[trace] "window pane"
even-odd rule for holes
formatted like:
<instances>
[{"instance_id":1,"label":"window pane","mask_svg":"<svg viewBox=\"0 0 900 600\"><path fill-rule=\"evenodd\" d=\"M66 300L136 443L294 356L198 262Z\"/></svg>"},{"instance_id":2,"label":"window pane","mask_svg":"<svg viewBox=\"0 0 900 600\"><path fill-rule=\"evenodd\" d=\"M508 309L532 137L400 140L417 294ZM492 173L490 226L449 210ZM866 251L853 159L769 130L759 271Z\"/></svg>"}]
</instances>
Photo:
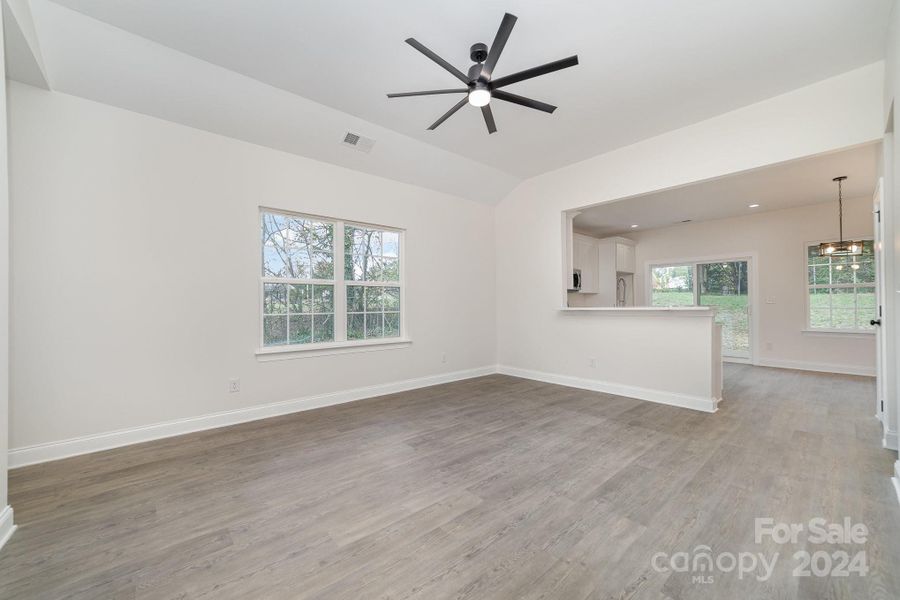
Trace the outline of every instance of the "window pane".
<instances>
[{"instance_id":1,"label":"window pane","mask_svg":"<svg viewBox=\"0 0 900 600\"><path fill-rule=\"evenodd\" d=\"M855 273L856 279L856 283L875 283L875 265L873 261L867 261L865 262L858 262L858 268Z\"/></svg>"},{"instance_id":2,"label":"window pane","mask_svg":"<svg viewBox=\"0 0 900 600\"><path fill-rule=\"evenodd\" d=\"M856 328L856 297L854 288L834 288L831 295L832 307L831 327L838 329Z\"/></svg>"},{"instance_id":3,"label":"window pane","mask_svg":"<svg viewBox=\"0 0 900 600\"><path fill-rule=\"evenodd\" d=\"M319 314L313 316L313 338L315 343L322 342L334 341L334 316L330 314L324 315L317 315Z\"/></svg>"},{"instance_id":4,"label":"window pane","mask_svg":"<svg viewBox=\"0 0 900 600\"><path fill-rule=\"evenodd\" d=\"M386 231L382 233L383 255L386 257L399 257L399 233Z\"/></svg>"},{"instance_id":5,"label":"window pane","mask_svg":"<svg viewBox=\"0 0 900 600\"><path fill-rule=\"evenodd\" d=\"M843 329L854 328L856 324L856 312L852 309L840 309L836 308L832 310L832 328L839 329Z\"/></svg>"},{"instance_id":6,"label":"window pane","mask_svg":"<svg viewBox=\"0 0 900 600\"><path fill-rule=\"evenodd\" d=\"M285 314L287 311L287 286L284 284L266 283L264 286L264 306L263 310L264 314Z\"/></svg>"},{"instance_id":7,"label":"window pane","mask_svg":"<svg viewBox=\"0 0 900 600\"><path fill-rule=\"evenodd\" d=\"M384 337L400 337L400 313L384 313Z\"/></svg>"},{"instance_id":8,"label":"window pane","mask_svg":"<svg viewBox=\"0 0 900 600\"><path fill-rule=\"evenodd\" d=\"M365 315L360 313L350 314L348 316L347 336L349 340L358 339L364 339L365 335Z\"/></svg>"},{"instance_id":9,"label":"window pane","mask_svg":"<svg viewBox=\"0 0 900 600\"><path fill-rule=\"evenodd\" d=\"M380 312L383 310L382 297L383 293L381 287L367 287L365 291L365 308L366 312Z\"/></svg>"},{"instance_id":10,"label":"window pane","mask_svg":"<svg viewBox=\"0 0 900 600\"><path fill-rule=\"evenodd\" d=\"M264 246L263 251L263 276L270 277L287 277L287 270L284 254L276 248L272 246Z\"/></svg>"},{"instance_id":11,"label":"window pane","mask_svg":"<svg viewBox=\"0 0 900 600\"><path fill-rule=\"evenodd\" d=\"M304 284L290 285L290 313L308 313L312 312L312 295L311 290L312 286Z\"/></svg>"},{"instance_id":12,"label":"window pane","mask_svg":"<svg viewBox=\"0 0 900 600\"><path fill-rule=\"evenodd\" d=\"M379 256L371 256L367 255L365 258L365 281L379 281L383 280L383 269L382 258Z\"/></svg>"},{"instance_id":13,"label":"window pane","mask_svg":"<svg viewBox=\"0 0 900 600\"><path fill-rule=\"evenodd\" d=\"M399 264L399 260L394 258L383 258L383 264L382 279L385 281L399 281L400 277Z\"/></svg>"},{"instance_id":14,"label":"window pane","mask_svg":"<svg viewBox=\"0 0 900 600\"><path fill-rule=\"evenodd\" d=\"M810 268L814 270L814 279L813 283L818 284L827 284L831 283L830 278L830 274L831 270L829 265L825 264L826 265L820 265Z\"/></svg>"},{"instance_id":15,"label":"window pane","mask_svg":"<svg viewBox=\"0 0 900 600\"><path fill-rule=\"evenodd\" d=\"M310 343L312 340L312 315L291 315L289 318L289 340L291 344L299 344Z\"/></svg>"},{"instance_id":16,"label":"window pane","mask_svg":"<svg viewBox=\"0 0 900 600\"><path fill-rule=\"evenodd\" d=\"M857 292L857 305L859 309L872 310L876 309L876 295L874 287L862 287L856 288Z\"/></svg>"},{"instance_id":17,"label":"window pane","mask_svg":"<svg viewBox=\"0 0 900 600\"><path fill-rule=\"evenodd\" d=\"M344 276L346 281L399 281L400 265L399 233L346 225L345 230L344 248L345 256L345 271Z\"/></svg>"},{"instance_id":18,"label":"window pane","mask_svg":"<svg viewBox=\"0 0 900 600\"><path fill-rule=\"evenodd\" d=\"M814 329L817 328L831 328L831 323L830 308L821 308L819 309L810 309L810 327Z\"/></svg>"},{"instance_id":19,"label":"window pane","mask_svg":"<svg viewBox=\"0 0 900 600\"><path fill-rule=\"evenodd\" d=\"M652 306L681 306L694 304L693 281L693 268L690 264L681 266L655 267L651 270L652 281L651 302Z\"/></svg>"},{"instance_id":20,"label":"window pane","mask_svg":"<svg viewBox=\"0 0 900 600\"><path fill-rule=\"evenodd\" d=\"M870 320L877 318L877 306L875 288L857 288L857 304L858 308L857 315L857 327L864 329L872 329L875 327L870 324Z\"/></svg>"},{"instance_id":21,"label":"window pane","mask_svg":"<svg viewBox=\"0 0 900 600\"><path fill-rule=\"evenodd\" d=\"M831 298L830 289L821 289L813 289L809 290L810 328L831 328Z\"/></svg>"},{"instance_id":22,"label":"window pane","mask_svg":"<svg viewBox=\"0 0 900 600\"><path fill-rule=\"evenodd\" d=\"M364 291L366 289L362 286L355 286L349 285L347 288L347 312L362 312L365 310L364 297Z\"/></svg>"},{"instance_id":23,"label":"window pane","mask_svg":"<svg viewBox=\"0 0 900 600\"><path fill-rule=\"evenodd\" d=\"M364 281L365 265L365 255L347 253L345 256L345 280L350 281Z\"/></svg>"},{"instance_id":24,"label":"window pane","mask_svg":"<svg viewBox=\"0 0 900 600\"><path fill-rule=\"evenodd\" d=\"M368 313L365 315L366 333L366 338L378 338L383 337L383 325L382 320L383 318L382 313Z\"/></svg>"},{"instance_id":25,"label":"window pane","mask_svg":"<svg viewBox=\"0 0 900 600\"><path fill-rule=\"evenodd\" d=\"M311 279L333 279L334 274L333 257L331 253L316 252L312 254L311 261Z\"/></svg>"},{"instance_id":26,"label":"window pane","mask_svg":"<svg viewBox=\"0 0 900 600\"><path fill-rule=\"evenodd\" d=\"M854 282L854 270L850 268L850 264L846 257L834 257L833 259L832 274L831 272L832 279L831 283L838 284L849 284Z\"/></svg>"},{"instance_id":27,"label":"window pane","mask_svg":"<svg viewBox=\"0 0 900 600\"><path fill-rule=\"evenodd\" d=\"M312 277L329 279L333 277L333 224L302 217L263 212L261 220L261 232L263 244L263 275L273 277L308 278Z\"/></svg>"},{"instance_id":28,"label":"window pane","mask_svg":"<svg viewBox=\"0 0 900 600\"><path fill-rule=\"evenodd\" d=\"M829 262L829 256L819 256L818 249L818 245L816 244L808 247L808 265L827 265Z\"/></svg>"},{"instance_id":29,"label":"window pane","mask_svg":"<svg viewBox=\"0 0 900 600\"><path fill-rule=\"evenodd\" d=\"M400 287L387 287L383 289L384 293L383 297L385 310L398 311L400 310Z\"/></svg>"},{"instance_id":30,"label":"window pane","mask_svg":"<svg viewBox=\"0 0 900 600\"><path fill-rule=\"evenodd\" d=\"M278 345L287 343L287 316L266 316L263 321L264 335L264 345Z\"/></svg>"},{"instance_id":31,"label":"window pane","mask_svg":"<svg viewBox=\"0 0 900 600\"><path fill-rule=\"evenodd\" d=\"M313 312L318 313L334 313L334 306L333 285L313 285L313 291L312 304Z\"/></svg>"}]
</instances>

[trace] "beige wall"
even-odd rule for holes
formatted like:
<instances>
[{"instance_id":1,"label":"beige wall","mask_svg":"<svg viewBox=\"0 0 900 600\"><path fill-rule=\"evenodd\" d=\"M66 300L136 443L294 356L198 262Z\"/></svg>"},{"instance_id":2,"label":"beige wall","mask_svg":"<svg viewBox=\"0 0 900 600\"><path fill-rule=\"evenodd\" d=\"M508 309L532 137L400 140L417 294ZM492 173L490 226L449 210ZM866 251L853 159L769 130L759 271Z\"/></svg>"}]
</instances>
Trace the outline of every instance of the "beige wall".
<instances>
[{"instance_id":1,"label":"beige wall","mask_svg":"<svg viewBox=\"0 0 900 600\"><path fill-rule=\"evenodd\" d=\"M13 202L11 448L16 448L305 397L493 365L495 361L494 238L493 210L490 206L246 143L70 96L10 82L11 185ZM405 251L407 324L411 347L261 363L254 354L259 342L259 252L258 209L260 205L406 228ZM241 378L241 393L227 394L228 379Z\"/></svg>"},{"instance_id":2,"label":"beige wall","mask_svg":"<svg viewBox=\"0 0 900 600\"><path fill-rule=\"evenodd\" d=\"M646 301L646 276L649 264L696 258L756 256L757 296L759 300L754 311L759 338L756 342L757 357L761 364L802 368L817 368L856 373L875 374L875 343L873 334L831 334L806 332L806 283L804 247L807 242L831 239L837 232L837 215L836 202L784 210L764 212L733 218L691 223L627 235L637 242L636 253L638 273L635 283L636 300L643 305ZM872 201L869 197L844 201L845 238L871 237L873 233Z\"/></svg>"}]
</instances>

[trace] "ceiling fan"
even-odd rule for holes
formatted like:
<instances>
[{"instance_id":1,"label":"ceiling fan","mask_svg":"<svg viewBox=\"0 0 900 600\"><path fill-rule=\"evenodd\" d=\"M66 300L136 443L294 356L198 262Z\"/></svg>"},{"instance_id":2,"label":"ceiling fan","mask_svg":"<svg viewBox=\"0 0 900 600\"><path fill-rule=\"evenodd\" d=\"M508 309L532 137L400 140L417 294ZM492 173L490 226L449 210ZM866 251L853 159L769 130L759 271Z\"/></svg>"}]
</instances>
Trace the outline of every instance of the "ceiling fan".
<instances>
[{"instance_id":1,"label":"ceiling fan","mask_svg":"<svg viewBox=\"0 0 900 600\"><path fill-rule=\"evenodd\" d=\"M500 88L525 80L577 65L579 60L576 55L505 76L493 80L493 71L515 24L517 17L507 12L503 18L490 50L485 43L477 43L471 46L470 56L474 63L465 74L412 37L404 41L453 75L467 86L463 88L447 89L387 94L388 98L463 93L467 95L430 126L427 130L434 130L467 103L480 108L482 112L489 134L497 131L490 104L492 98L509 102L548 113L552 113L557 107L549 104L504 91Z\"/></svg>"}]
</instances>

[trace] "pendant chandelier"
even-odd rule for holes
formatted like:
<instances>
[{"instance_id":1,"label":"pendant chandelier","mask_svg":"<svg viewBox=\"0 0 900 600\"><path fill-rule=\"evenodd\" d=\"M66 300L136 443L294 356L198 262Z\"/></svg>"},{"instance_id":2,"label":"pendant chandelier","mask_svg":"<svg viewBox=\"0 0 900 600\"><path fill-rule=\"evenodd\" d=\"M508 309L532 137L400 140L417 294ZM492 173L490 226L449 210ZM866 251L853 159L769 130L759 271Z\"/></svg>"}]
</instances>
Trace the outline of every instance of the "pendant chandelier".
<instances>
[{"instance_id":1,"label":"pendant chandelier","mask_svg":"<svg viewBox=\"0 0 900 600\"><path fill-rule=\"evenodd\" d=\"M824 242L819 244L819 256L857 256L862 254L863 248L863 242L859 241L845 241L843 238L843 221L842 198L842 181L848 178L845 176L834 177L833 181L838 183L839 226L839 241L835 242Z\"/></svg>"}]
</instances>

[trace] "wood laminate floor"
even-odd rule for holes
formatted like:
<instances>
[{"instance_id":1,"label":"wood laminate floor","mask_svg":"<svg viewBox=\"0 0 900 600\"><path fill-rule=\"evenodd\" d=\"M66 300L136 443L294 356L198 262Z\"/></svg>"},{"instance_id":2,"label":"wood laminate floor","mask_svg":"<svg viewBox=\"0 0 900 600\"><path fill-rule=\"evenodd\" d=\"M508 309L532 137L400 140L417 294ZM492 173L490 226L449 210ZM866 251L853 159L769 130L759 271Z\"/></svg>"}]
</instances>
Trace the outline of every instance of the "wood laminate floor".
<instances>
[{"instance_id":1,"label":"wood laminate floor","mask_svg":"<svg viewBox=\"0 0 900 600\"><path fill-rule=\"evenodd\" d=\"M15 470L10 473L10 495L19 529L0 554L0 598L138 598L507 599L602 599L900 598L900 506L889 479L895 454L880 447L871 379L729 365L725 399L716 415L497 375L159 441ZM715 552L780 554L769 581L716 571L710 584L692 580L691 573L657 572L650 564L655 553L692 552L700 544ZM869 526L865 545L815 546L802 539L795 544L754 543L754 517L802 523L816 516L839 522L845 516ZM869 571L865 577L793 577L793 552L803 550L865 550Z\"/></svg>"}]
</instances>

